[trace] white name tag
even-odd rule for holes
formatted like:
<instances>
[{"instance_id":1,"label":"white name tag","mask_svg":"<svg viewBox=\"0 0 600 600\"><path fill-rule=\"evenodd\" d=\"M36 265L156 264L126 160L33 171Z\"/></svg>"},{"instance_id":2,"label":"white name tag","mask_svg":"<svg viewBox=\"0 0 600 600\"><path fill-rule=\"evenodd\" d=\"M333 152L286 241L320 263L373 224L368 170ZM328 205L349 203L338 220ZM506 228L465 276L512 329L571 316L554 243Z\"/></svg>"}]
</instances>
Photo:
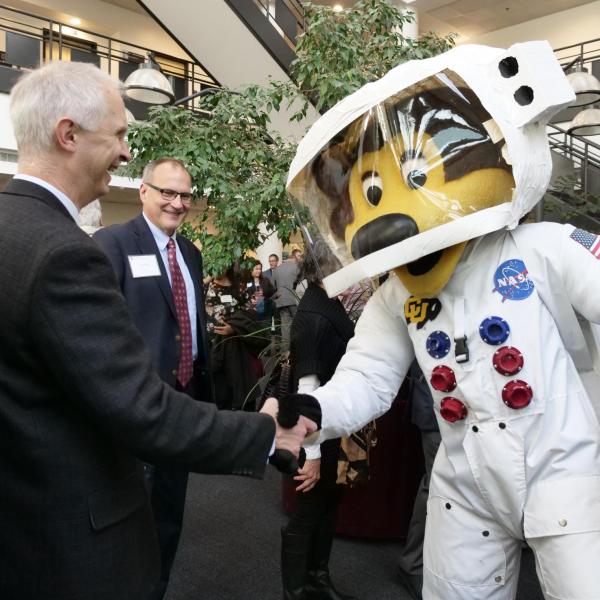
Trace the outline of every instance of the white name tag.
<instances>
[{"instance_id":1,"label":"white name tag","mask_svg":"<svg viewBox=\"0 0 600 600\"><path fill-rule=\"evenodd\" d=\"M155 254L149 255L130 255L128 258L133 278L152 277L160 276L161 274L159 266Z\"/></svg>"},{"instance_id":2,"label":"white name tag","mask_svg":"<svg viewBox=\"0 0 600 600\"><path fill-rule=\"evenodd\" d=\"M232 295L228 295L226 294L220 296L220 301L224 304L230 304L233 302L233 298Z\"/></svg>"}]
</instances>

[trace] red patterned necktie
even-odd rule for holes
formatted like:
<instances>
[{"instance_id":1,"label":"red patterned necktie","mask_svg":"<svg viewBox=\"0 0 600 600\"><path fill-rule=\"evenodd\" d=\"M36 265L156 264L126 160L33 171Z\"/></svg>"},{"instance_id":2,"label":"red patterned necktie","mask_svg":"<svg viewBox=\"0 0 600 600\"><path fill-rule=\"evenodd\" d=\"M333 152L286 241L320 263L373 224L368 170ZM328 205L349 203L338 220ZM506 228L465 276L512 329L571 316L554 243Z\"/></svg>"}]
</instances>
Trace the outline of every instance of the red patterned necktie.
<instances>
[{"instance_id":1,"label":"red patterned necktie","mask_svg":"<svg viewBox=\"0 0 600 600\"><path fill-rule=\"evenodd\" d=\"M186 386L192 376L193 365L192 356L192 337L190 320L188 310L186 288L184 280L176 258L176 246L174 240L170 238L167 245L168 253L168 260L171 277L171 282L176 314L179 325L180 332L181 350L179 366L177 372L177 379L183 388Z\"/></svg>"}]
</instances>

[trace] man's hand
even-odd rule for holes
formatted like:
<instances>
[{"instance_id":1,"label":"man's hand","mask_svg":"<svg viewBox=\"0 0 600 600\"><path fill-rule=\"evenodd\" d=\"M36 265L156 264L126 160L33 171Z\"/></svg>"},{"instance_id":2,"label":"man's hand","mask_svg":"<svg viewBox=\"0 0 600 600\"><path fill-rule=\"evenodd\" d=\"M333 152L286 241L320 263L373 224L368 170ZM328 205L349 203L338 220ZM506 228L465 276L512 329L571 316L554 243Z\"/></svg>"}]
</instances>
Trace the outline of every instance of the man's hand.
<instances>
[{"instance_id":1,"label":"man's hand","mask_svg":"<svg viewBox=\"0 0 600 600\"><path fill-rule=\"evenodd\" d=\"M277 451L286 452L297 459L300 451L301 445L305 437L313 433L317 430L317 426L315 422L302 415L300 415L296 424L289 429L281 427L277 419L277 415L279 410L278 400L272 397L266 400L260 412L270 415L275 421L276 425L275 446Z\"/></svg>"},{"instance_id":2,"label":"man's hand","mask_svg":"<svg viewBox=\"0 0 600 600\"><path fill-rule=\"evenodd\" d=\"M321 458L315 459L307 459L301 469L299 469L298 474L293 478L297 481L303 482L296 488L296 492L307 492L312 489L316 485L320 478L320 474Z\"/></svg>"}]
</instances>

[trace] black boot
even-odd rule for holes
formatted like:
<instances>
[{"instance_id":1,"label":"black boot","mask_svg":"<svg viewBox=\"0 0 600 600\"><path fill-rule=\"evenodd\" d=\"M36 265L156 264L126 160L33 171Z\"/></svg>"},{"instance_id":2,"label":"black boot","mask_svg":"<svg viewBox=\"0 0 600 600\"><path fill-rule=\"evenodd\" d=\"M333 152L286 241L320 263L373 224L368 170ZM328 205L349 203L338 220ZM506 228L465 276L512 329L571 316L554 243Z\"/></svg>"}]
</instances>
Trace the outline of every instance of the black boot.
<instances>
[{"instance_id":1,"label":"black boot","mask_svg":"<svg viewBox=\"0 0 600 600\"><path fill-rule=\"evenodd\" d=\"M321 528L314 533L313 537L311 551L308 567L308 579L305 587L306 593L305 600L357 600L354 596L344 594L335 589L331 581L329 571L329 561L333 540L333 530L329 528Z\"/></svg>"},{"instance_id":2,"label":"black boot","mask_svg":"<svg viewBox=\"0 0 600 600\"><path fill-rule=\"evenodd\" d=\"M287 532L285 528L282 528L281 533L282 540L281 551L281 568L283 588L283 600L305 600L305 587L307 576L307 563L311 537L309 534L297 534Z\"/></svg>"}]
</instances>

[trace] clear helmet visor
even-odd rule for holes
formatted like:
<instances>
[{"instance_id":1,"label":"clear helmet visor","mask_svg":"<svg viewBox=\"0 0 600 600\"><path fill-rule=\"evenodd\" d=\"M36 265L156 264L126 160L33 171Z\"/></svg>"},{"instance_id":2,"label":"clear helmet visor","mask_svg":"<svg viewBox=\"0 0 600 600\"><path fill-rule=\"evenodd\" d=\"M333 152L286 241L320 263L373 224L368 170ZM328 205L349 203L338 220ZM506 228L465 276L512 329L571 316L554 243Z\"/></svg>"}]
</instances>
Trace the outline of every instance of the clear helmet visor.
<instances>
[{"instance_id":1,"label":"clear helmet visor","mask_svg":"<svg viewBox=\"0 0 600 600\"><path fill-rule=\"evenodd\" d=\"M436 227L488 207L510 202L514 187L512 169L503 156L504 140L496 136L498 128L475 94L455 72L445 70L397 93L371 108L322 148L311 164L312 184L318 192L308 198L307 206L318 222L328 221L326 228L335 239L338 250L342 245L353 260L359 260ZM442 249L409 262L407 272L430 282L452 267ZM403 266L399 258L396 267Z\"/></svg>"}]
</instances>

